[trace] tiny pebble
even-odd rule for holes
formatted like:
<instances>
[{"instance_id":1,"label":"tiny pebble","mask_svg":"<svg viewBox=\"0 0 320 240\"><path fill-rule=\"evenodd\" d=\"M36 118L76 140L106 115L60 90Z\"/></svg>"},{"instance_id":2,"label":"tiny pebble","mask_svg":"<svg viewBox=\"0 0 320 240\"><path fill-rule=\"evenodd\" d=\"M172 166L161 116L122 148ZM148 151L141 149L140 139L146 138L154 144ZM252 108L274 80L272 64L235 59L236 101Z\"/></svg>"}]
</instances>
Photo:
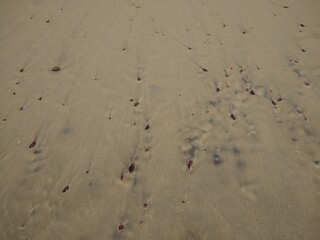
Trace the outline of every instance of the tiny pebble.
<instances>
[{"instance_id":1,"label":"tiny pebble","mask_svg":"<svg viewBox=\"0 0 320 240\"><path fill-rule=\"evenodd\" d=\"M33 141L29 146L29 148L31 148L35 147L36 143L36 141Z\"/></svg>"},{"instance_id":2,"label":"tiny pebble","mask_svg":"<svg viewBox=\"0 0 320 240\"><path fill-rule=\"evenodd\" d=\"M69 190L69 186L68 185L64 187L62 191L62 193L64 193Z\"/></svg>"},{"instance_id":3,"label":"tiny pebble","mask_svg":"<svg viewBox=\"0 0 320 240\"><path fill-rule=\"evenodd\" d=\"M60 71L60 67L59 66L55 66L50 70L55 72Z\"/></svg>"},{"instance_id":4,"label":"tiny pebble","mask_svg":"<svg viewBox=\"0 0 320 240\"><path fill-rule=\"evenodd\" d=\"M190 171L193 164L193 161L191 160L189 160L187 164L187 167Z\"/></svg>"},{"instance_id":5,"label":"tiny pebble","mask_svg":"<svg viewBox=\"0 0 320 240\"><path fill-rule=\"evenodd\" d=\"M135 163L132 163L129 167L128 169L130 173L134 172L135 168Z\"/></svg>"}]
</instances>

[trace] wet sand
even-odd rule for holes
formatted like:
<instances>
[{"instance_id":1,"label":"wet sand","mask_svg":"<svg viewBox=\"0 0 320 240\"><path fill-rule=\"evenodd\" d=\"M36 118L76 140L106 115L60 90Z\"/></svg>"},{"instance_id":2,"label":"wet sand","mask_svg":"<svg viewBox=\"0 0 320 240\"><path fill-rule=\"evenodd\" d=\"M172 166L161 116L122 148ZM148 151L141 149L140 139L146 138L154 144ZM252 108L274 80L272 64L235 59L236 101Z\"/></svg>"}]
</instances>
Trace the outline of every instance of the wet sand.
<instances>
[{"instance_id":1,"label":"wet sand","mask_svg":"<svg viewBox=\"0 0 320 240\"><path fill-rule=\"evenodd\" d=\"M47 240L65 239L76 240L124 239L239 240L315 240L320 238L320 7L320 1L222 0L150 0L73 0L21 1L3 0L0 4L0 233L0 239Z\"/></svg>"}]
</instances>

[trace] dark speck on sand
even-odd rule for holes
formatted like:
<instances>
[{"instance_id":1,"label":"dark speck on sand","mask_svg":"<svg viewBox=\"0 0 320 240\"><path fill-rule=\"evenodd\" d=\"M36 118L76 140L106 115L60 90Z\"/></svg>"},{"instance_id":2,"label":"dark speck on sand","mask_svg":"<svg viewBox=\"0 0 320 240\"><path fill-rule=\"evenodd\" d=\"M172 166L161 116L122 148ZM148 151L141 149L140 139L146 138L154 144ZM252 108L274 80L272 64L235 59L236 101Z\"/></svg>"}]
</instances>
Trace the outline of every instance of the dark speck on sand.
<instances>
[{"instance_id":1,"label":"dark speck on sand","mask_svg":"<svg viewBox=\"0 0 320 240\"><path fill-rule=\"evenodd\" d=\"M60 71L60 67L59 66L55 66L50 70L54 72Z\"/></svg>"}]
</instances>

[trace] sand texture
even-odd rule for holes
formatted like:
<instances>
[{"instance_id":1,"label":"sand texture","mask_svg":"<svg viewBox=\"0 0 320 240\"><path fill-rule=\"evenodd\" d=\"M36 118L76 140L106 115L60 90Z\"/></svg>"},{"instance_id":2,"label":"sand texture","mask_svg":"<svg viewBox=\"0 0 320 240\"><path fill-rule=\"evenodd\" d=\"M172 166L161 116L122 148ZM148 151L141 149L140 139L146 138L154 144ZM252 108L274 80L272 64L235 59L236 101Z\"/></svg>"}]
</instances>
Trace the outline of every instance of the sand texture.
<instances>
[{"instance_id":1,"label":"sand texture","mask_svg":"<svg viewBox=\"0 0 320 240\"><path fill-rule=\"evenodd\" d=\"M261 240L320 240L320 0L68 0L0 0L0 240Z\"/></svg>"}]
</instances>

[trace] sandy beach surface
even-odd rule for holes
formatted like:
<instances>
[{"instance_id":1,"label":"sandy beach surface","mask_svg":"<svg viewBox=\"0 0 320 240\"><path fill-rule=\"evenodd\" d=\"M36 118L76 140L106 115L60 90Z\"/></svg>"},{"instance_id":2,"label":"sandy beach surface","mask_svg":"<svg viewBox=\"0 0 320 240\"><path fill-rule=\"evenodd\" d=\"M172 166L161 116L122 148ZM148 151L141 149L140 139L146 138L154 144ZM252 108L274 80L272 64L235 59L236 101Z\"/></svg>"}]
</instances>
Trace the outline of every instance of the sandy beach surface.
<instances>
[{"instance_id":1,"label":"sandy beach surface","mask_svg":"<svg viewBox=\"0 0 320 240\"><path fill-rule=\"evenodd\" d=\"M320 0L103 0L1 0L0 5L0 240L114 240L119 239L152 240L320 240Z\"/></svg>"}]
</instances>

